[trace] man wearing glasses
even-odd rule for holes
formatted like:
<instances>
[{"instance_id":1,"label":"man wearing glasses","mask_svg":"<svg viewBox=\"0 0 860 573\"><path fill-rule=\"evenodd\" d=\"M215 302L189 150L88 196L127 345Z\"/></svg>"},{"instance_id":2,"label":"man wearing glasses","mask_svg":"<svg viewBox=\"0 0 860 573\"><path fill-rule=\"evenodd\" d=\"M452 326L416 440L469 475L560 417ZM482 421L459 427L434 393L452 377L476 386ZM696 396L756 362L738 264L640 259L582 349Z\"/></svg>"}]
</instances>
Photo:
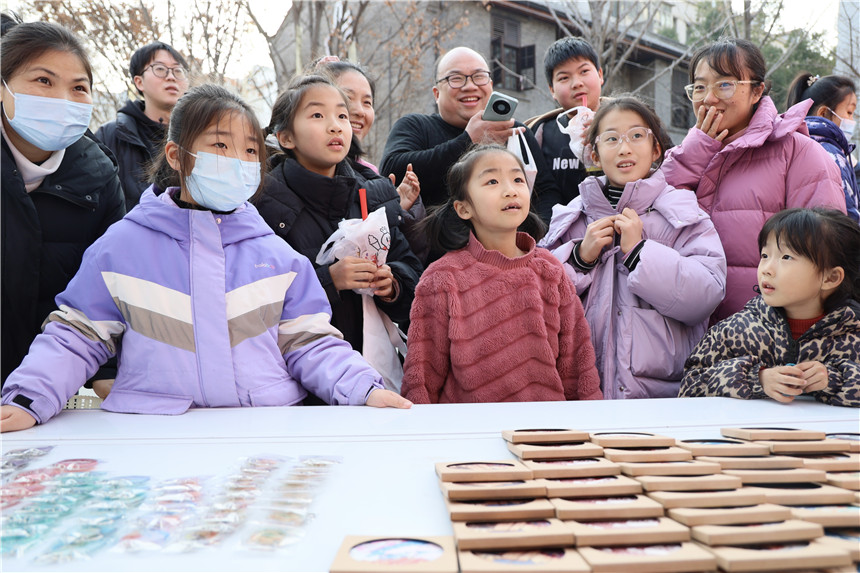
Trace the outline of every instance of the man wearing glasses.
<instances>
[{"instance_id":1,"label":"man wearing glasses","mask_svg":"<svg viewBox=\"0 0 860 573\"><path fill-rule=\"evenodd\" d=\"M118 111L116 120L105 124L96 132L95 136L111 149L118 160L120 180L124 191L127 212L131 210L139 201L141 195L149 186L146 170L147 165L158 153L163 145L172 110L177 101L188 89L188 75L186 60L170 45L160 42L154 42L136 50L130 59L129 72L136 88L142 99L130 100Z\"/></svg>"},{"instance_id":2,"label":"man wearing glasses","mask_svg":"<svg viewBox=\"0 0 860 573\"><path fill-rule=\"evenodd\" d=\"M504 146L516 127L523 129L538 170L534 194L556 185L550 171L546 169L541 151L532 133L520 123L513 120L503 121L484 121L482 115L493 88L490 69L484 58L474 50L464 47L456 47L444 54L438 62L432 89L438 110L436 114L409 114L399 119L392 128L385 146L380 173L395 173L398 185L410 162L421 183L421 195L426 206L441 205L447 198L446 174L449 168L473 143L497 143Z\"/></svg>"}]
</instances>

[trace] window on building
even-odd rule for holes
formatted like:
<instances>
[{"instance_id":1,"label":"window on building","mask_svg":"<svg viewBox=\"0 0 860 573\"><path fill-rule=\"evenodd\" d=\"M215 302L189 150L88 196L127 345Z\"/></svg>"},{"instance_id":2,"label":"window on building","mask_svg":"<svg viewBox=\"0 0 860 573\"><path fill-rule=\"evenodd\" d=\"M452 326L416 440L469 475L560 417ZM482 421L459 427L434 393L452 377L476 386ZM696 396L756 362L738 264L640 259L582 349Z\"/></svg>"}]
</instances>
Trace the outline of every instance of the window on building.
<instances>
[{"instance_id":1,"label":"window on building","mask_svg":"<svg viewBox=\"0 0 860 573\"><path fill-rule=\"evenodd\" d=\"M536 60L535 55L535 45L522 46L520 36L520 25L518 21L493 14L492 19L493 32L491 43L491 64L494 85L502 89L510 91L525 91L535 87Z\"/></svg>"}]
</instances>

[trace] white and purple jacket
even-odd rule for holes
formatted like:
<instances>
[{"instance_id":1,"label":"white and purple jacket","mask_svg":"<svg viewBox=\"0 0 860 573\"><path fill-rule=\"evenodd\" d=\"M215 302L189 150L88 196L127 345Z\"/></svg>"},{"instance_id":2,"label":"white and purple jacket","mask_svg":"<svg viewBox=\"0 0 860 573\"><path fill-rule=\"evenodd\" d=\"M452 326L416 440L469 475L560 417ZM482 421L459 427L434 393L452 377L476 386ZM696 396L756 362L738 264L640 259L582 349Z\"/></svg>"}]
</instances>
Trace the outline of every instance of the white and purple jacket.
<instances>
[{"instance_id":1,"label":"white and purple jacket","mask_svg":"<svg viewBox=\"0 0 860 573\"><path fill-rule=\"evenodd\" d=\"M2 390L2 403L26 408L41 423L57 414L71 395L113 354L120 356L116 382L101 408L115 412L153 414L180 414L192 407L283 406L301 403L309 390L331 404L363 405L371 389L382 386L381 378L330 324L330 306L310 262L277 237L248 202L229 215L179 208L170 197L175 187L157 197L150 187L137 206L87 250L78 273L56 300L59 309L51 314L20 367L9 376Z\"/></svg>"}]
</instances>

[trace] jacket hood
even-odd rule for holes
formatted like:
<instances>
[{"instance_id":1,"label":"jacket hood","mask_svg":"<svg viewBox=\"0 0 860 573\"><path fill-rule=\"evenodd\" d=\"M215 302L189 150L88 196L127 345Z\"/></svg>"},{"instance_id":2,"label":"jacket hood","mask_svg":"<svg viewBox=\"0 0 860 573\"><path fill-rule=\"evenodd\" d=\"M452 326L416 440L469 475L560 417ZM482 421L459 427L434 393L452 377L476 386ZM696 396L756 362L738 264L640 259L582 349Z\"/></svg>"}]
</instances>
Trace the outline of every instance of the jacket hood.
<instances>
[{"instance_id":1,"label":"jacket hood","mask_svg":"<svg viewBox=\"0 0 860 573\"><path fill-rule=\"evenodd\" d=\"M150 186L143 194L139 204L127 214L125 218L147 228L163 233L180 242L188 242L193 218L198 217L211 217L223 220L220 227L223 246L275 233L265 223L254 206L246 202L230 214L217 214L207 211L180 208L171 198L179 189L173 186L156 197L154 186Z\"/></svg>"},{"instance_id":2,"label":"jacket hood","mask_svg":"<svg viewBox=\"0 0 860 573\"><path fill-rule=\"evenodd\" d=\"M830 143L840 148L847 155L851 153L855 147L849 143L843 131L832 121L819 116L807 116L805 121L811 138L821 143L825 142Z\"/></svg>"}]
</instances>

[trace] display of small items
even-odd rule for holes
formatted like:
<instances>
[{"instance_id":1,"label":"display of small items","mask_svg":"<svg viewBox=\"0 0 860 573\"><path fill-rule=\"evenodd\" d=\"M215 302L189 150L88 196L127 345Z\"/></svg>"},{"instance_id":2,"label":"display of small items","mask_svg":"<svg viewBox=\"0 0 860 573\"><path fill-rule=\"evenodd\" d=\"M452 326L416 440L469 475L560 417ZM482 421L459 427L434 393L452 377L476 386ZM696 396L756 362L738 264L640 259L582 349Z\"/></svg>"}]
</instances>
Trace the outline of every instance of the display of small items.
<instances>
[{"instance_id":1,"label":"display of small items","mask_svg":"<svg viewBox=\"0 0 860 573\"><path fill-rule=\"evenodd\" d=\"M502 432L509 448L519 459L436 463L436 471L453 525L454 537L414 538L348 537L330 570L336 573L382 572L387 571L409 572L602 571L672 572L699 571L855 571L860 557L860 435L835 435L791 429L723 428L720 438L681 440L647 433L619 432L588 433L572 430L522 430Z\"/></svg>"},{"instance_id":2,"label":"display of small items","mask_svg":"<svg viewBox=\"0 0 860 573\"><path fill-rule=\"evenodd\" d=\"M135 553L145 551L188 552L230 542L242 549L271 551L286 547L301 538L312 516L310 509L314 496L330 471L340 461L335 458L309 456L296 459L262 455L240 459L235 470L226 476L177 478L155 481L148 476L111 476L97 469L99 462L93 459L68 459L37 469L24 469L51 451L49 447L13 450L3 455L0 500L3 512L0 545L0 554L10 557L31 558L41 564L61 563L91 557L100 551Z\"/></svg>"}]
</instances>

